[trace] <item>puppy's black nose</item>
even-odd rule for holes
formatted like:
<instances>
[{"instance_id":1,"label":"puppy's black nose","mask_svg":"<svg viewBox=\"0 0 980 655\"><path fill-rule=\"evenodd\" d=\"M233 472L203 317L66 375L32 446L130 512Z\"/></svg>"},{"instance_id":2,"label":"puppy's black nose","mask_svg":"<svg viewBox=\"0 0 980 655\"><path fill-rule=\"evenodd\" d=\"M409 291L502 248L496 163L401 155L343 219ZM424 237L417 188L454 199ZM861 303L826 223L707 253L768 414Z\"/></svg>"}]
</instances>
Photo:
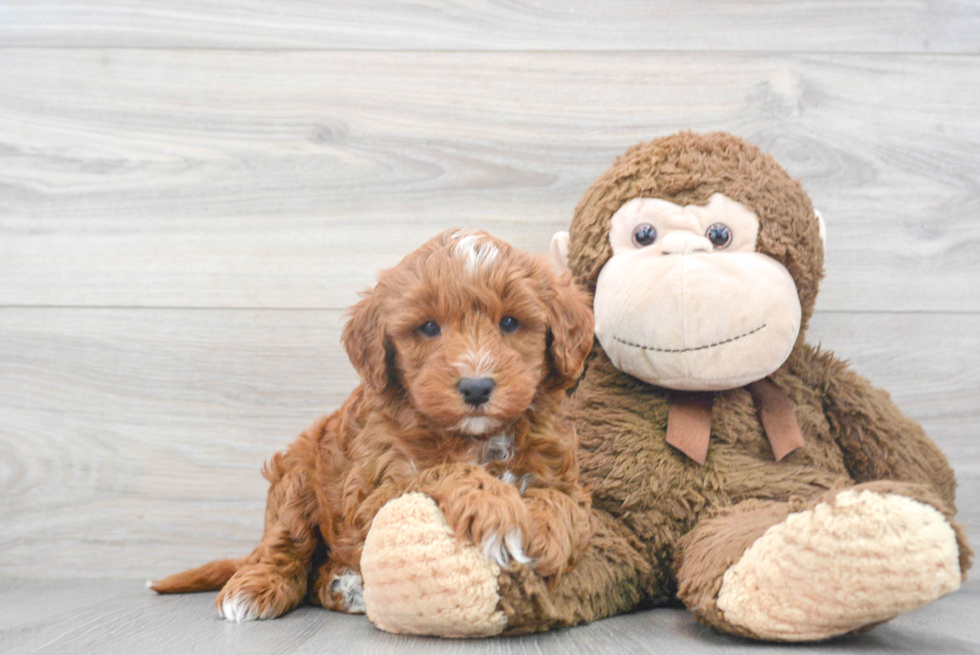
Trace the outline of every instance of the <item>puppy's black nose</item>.
<instances>
[{"instance_id":1,"label":"puppy's black nose","mask_svg":"<svg viewBox=\"0 0 980 655\"><path fill-rule=\"evenodd\" d=\"M479 406L487 402L495 387L493 380L489 378L462 378L458 384L457 388L466 403L475 406Z\"/></svg>"}]
</instances>

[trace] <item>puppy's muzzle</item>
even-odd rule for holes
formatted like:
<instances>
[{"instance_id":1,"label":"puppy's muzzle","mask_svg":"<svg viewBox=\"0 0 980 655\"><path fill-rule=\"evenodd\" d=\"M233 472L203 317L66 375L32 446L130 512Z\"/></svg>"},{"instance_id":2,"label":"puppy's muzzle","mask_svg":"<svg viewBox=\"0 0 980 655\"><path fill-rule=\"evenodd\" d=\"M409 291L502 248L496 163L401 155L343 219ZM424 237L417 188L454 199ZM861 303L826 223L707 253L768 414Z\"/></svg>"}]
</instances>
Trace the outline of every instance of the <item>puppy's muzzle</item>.
<instances>
[{"instance_id":1,"label":"puppy's muzzle","mask_svg":"<svg viewBox=\"0 0 980 655\"><path fill-rule=\"evenodd\" d=\"M466 403L474 407L478 407L486 403L489 399L495 387L493 379L484 377L486 378L462 378L456 387Z\"/></svg>"}]
</instances>

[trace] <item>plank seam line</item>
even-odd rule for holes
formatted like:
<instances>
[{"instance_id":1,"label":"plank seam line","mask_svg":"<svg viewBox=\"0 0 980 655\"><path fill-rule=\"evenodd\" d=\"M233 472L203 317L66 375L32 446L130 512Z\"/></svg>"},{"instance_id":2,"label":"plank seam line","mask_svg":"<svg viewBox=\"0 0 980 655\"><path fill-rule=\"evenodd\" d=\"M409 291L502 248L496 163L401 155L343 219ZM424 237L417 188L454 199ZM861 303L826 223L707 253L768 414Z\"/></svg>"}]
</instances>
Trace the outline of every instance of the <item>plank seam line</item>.
<instances>
[{"instance_id":1,"label":"plank seam line","mask_svg":"<svg viewBox=\"0 0 980 655\"><path fill-rule=\"evenodd\" d=\"M654 55L687 55L792 56L869 56L980 57L980 50L969 51L933 52L910 51L812 50L707 50L609 49L555 50L539 49L393 49L351 48L335 49L311 47L307 48L285 47L212 47L158 46L34 45L20 45L0 44L0 50L62 50L66 51L87 50L118 51L233 52L329 53L394 53L417 54L504 54L618 55L629 54Z\"/></svg>"}]
</instances>

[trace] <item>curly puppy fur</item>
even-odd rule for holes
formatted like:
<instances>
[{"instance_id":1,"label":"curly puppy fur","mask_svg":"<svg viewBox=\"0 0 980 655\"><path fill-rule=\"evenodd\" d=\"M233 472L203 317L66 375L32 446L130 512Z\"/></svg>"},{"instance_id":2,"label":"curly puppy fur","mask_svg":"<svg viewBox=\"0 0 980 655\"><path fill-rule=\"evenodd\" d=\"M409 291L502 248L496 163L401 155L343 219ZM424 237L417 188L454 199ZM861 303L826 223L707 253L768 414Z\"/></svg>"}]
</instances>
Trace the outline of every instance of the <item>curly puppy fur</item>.
<instances>
[{"instance_id":1,"label":"curly puppy fur","mask_svg":"<svg viewBox=\"0 0 980 655\"><path fill-rule=\"evenodd\" d=\"M354 308L341 338L362 381L342 407L304 432L286 451L276 454L262 471L270 483L262 543L246 558L217 561L152 584L159 594L222 589L215 602L222 617L235 621L277 617L299 604L305 596L328 609L363 612L359 570L363 542L376 513L389 500L411 490L426 493L437 502L459 539L482 545L486 556L504 564L511 560L532 564L538 574L556 581L588 543L590 497L579 483L575 431L557 412L569 388L580 375L593 341L593 321L587 298L544 259L523 253L484 233L449 230L439 235L380 276L378 283ZM492 386L486 399L465 393L465 379Z\"/></svg>"}]
</instances>

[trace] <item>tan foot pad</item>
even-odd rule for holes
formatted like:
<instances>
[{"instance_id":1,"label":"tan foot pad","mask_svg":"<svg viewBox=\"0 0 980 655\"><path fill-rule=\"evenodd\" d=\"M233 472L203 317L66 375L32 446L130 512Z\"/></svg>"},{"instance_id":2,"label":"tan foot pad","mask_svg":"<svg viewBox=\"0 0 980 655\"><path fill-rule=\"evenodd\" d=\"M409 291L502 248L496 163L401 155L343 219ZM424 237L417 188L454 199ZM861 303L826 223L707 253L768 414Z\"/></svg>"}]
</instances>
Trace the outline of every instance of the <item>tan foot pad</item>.
<instances>
[{"instance_id":1,"label":"tan foot pad","mask_svg":"<svg viewBox=\"0 0 980 655\"><path fill-rule=\"evenodd\" d=\"M376 516L366 540L361 562L367 617L379 628L388 632L449 637L485 637L500 634L506 623L506 616L498 609L497 580L500 570L496 563L486 560L479 548L457 544L454 534L435 502L423 493L410 493L388 502Z\"/></svg>"},{"instance_id":2,"label":"tan foot pad","mask_svg":"<svg viewBox=\"0 0 980 655\"><path fill-rule=\"evenodd\" d=\"M770 527L725 574L716 604L728 622L748 629L761 638L784 641L820 640L840 635L893 617L926 604L960 587L959 549L953 529L940 512L930 506L904 496L851 489L838 494L831 503L820 503L812 509L791 514L781 523Z\"/></svg>"}]
</instances>

